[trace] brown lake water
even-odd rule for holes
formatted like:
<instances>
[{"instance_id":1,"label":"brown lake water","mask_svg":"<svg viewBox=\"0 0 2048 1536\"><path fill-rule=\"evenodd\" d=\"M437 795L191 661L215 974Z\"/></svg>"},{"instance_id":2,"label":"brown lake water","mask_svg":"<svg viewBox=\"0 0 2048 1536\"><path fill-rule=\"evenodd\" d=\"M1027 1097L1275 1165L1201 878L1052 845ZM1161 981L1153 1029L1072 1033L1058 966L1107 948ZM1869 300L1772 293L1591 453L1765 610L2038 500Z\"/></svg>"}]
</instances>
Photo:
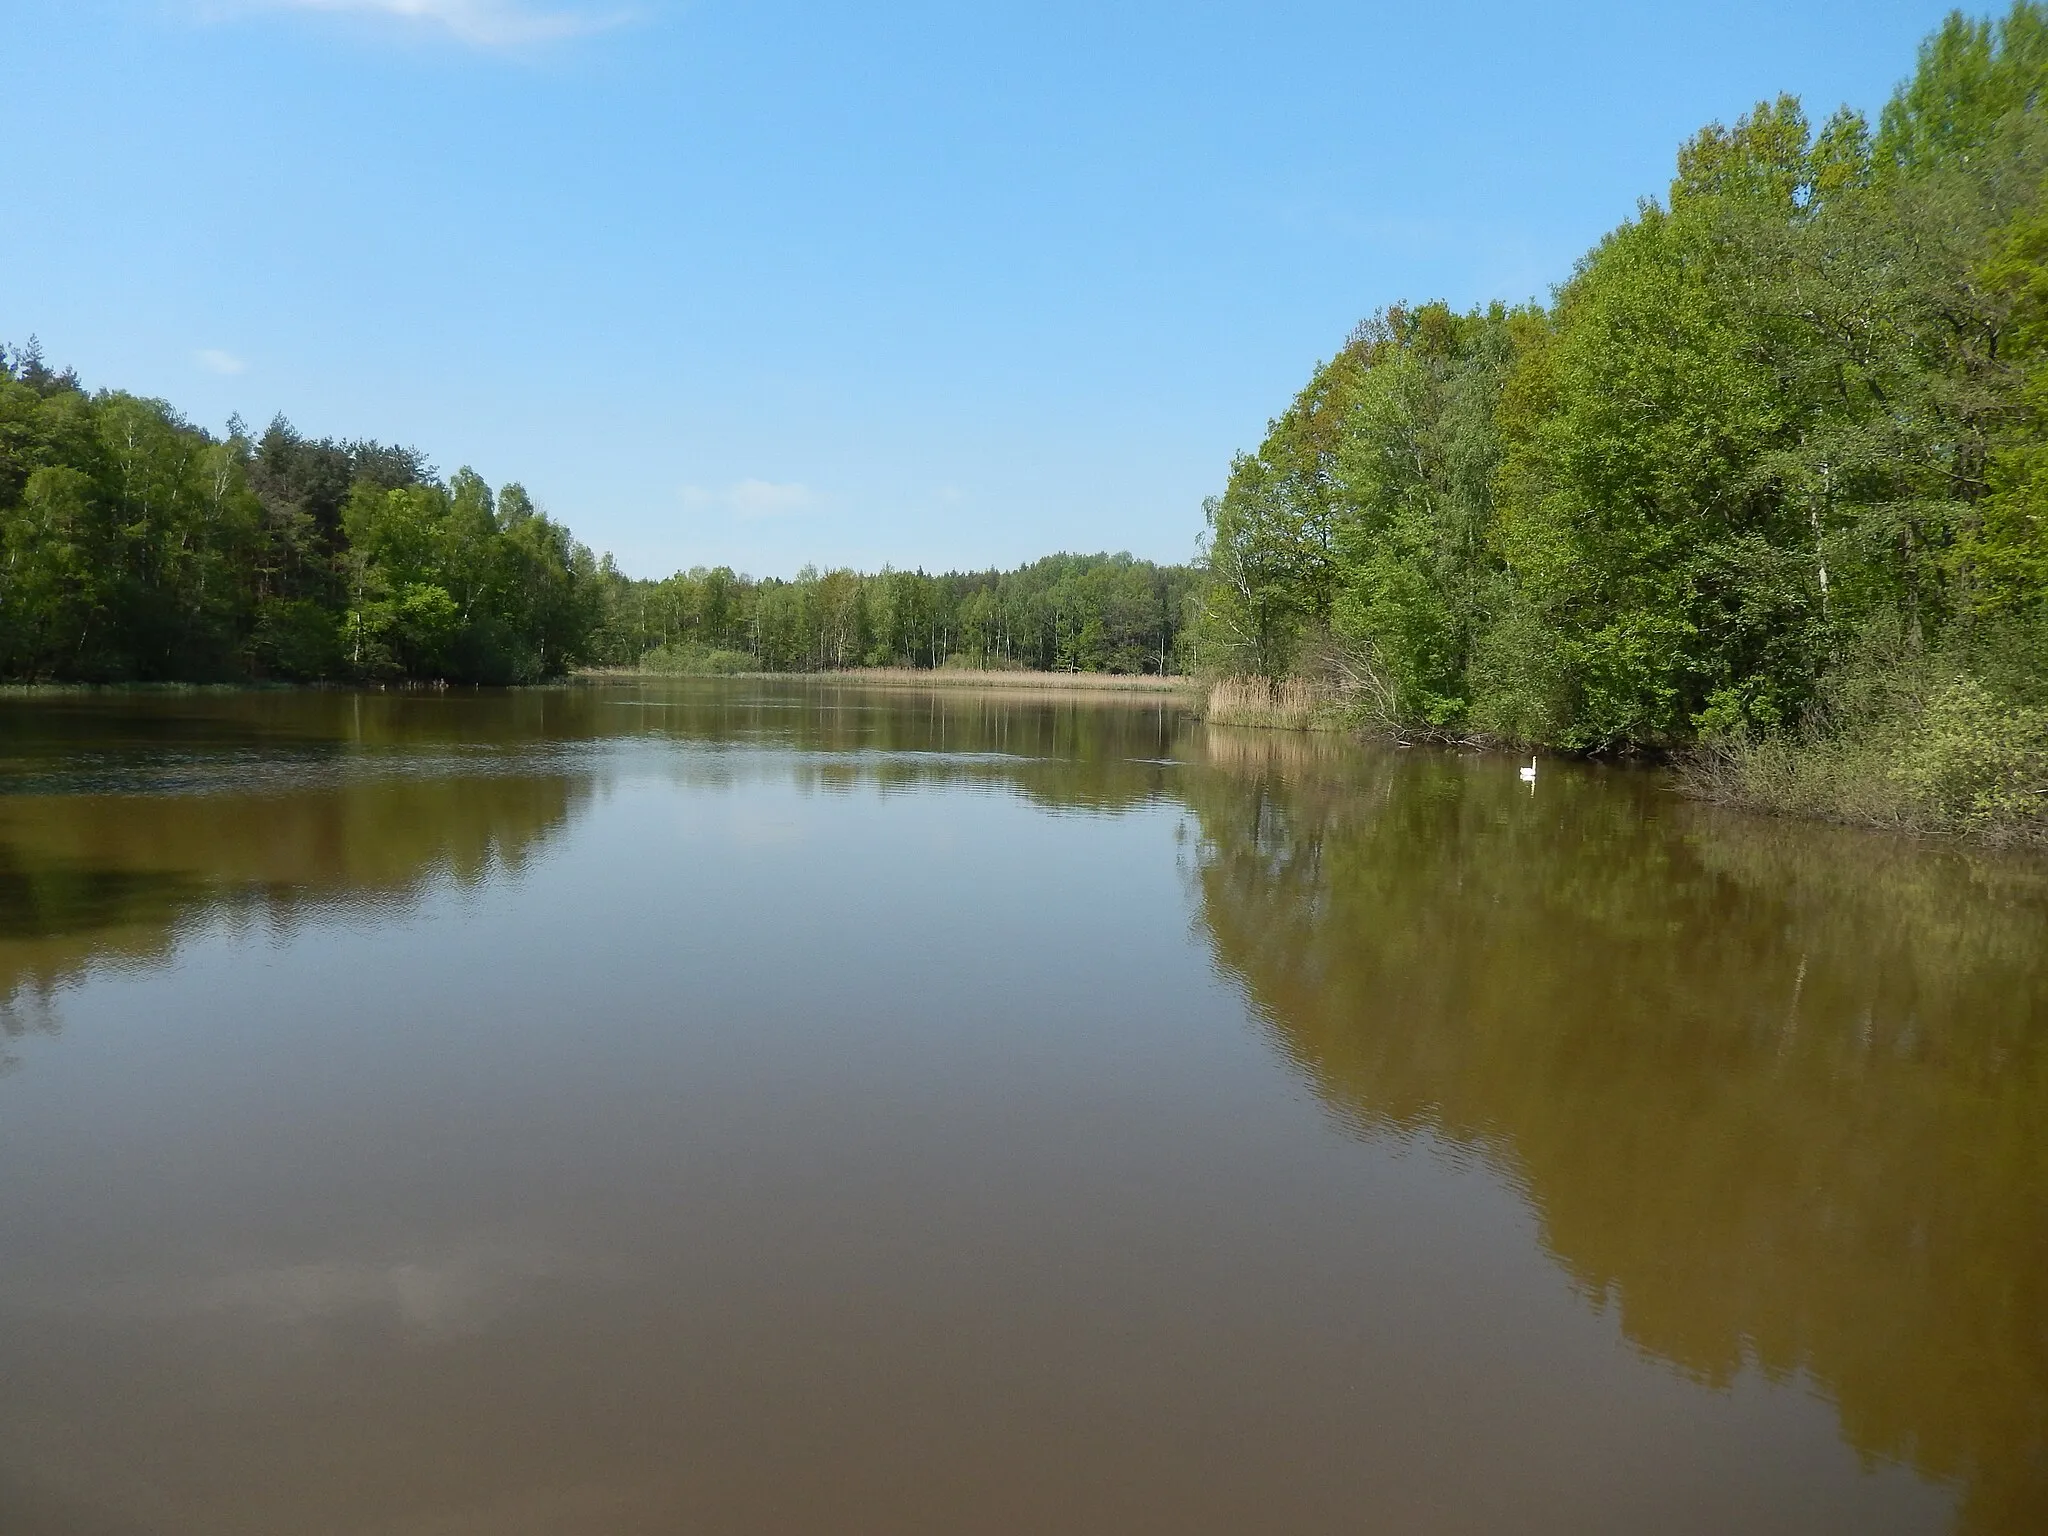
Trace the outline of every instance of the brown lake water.
<instances>
[{"instance_id":1,"label":"brown lake water","mask_svg":"<svg viewBox=\"0 0 2048 1536\"><path fill-rule=\"evenodd\" d=\"M451 695L248 694L0 699L0 1531L10 1536L441 1536L445 1533L2032 1532L2048 1530L2048 864L1702 809L1645 773L1547 765L1532 792L1508 760L1202 727L1168 702L710 681Z\"/></svg>"}]
</instances>

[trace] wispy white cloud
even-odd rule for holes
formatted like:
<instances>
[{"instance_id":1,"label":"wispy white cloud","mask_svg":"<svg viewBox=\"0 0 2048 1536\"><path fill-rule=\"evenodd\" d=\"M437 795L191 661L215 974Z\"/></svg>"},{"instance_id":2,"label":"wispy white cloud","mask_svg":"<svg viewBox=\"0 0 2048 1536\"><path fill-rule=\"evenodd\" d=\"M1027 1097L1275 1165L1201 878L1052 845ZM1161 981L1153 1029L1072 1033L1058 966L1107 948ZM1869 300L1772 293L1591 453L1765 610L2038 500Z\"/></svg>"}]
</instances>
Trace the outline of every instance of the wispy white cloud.
<instances>
[{"instance_id":1,"label":"wispy white cloud","mask_svg":"<svg viewBox=\"0 0 2048 1536\"><path fill-rule=\"evenodd\" d=\"M244 360L220 349L208 348L196 351L193 356L198 366L210 372L222 375L236 375L245 371L248 365Z\"/></svg>"},{"instance_id":2,"label":"wispy white cloud","mask_svg":"<svg viewBox=\"0 0 2048 1536\"><path fill-rule=\"evenodd\" d=\"M681 498L684 505L693 510L724 510L744 520L768 518L811 509L819 505L820 499L809 487L800 483L777 483L750 478L721 489L710 489L693 485L682 487Z\"/></svg>"},{"instance_id":3,"label":"wispy white cloud","mask_svg":"<svg viewBox=\"0 0 2048 1536\"><path fill-rule=\"evenodd\" d=\"M426 30L440 31L462 43L488 49L532 47L592 34L622 24L630 15L620 10L599 11L583 6L564 7L526 0L232 0L212 10L321 12L380 18Z\"/></svg>"}]
</instances>

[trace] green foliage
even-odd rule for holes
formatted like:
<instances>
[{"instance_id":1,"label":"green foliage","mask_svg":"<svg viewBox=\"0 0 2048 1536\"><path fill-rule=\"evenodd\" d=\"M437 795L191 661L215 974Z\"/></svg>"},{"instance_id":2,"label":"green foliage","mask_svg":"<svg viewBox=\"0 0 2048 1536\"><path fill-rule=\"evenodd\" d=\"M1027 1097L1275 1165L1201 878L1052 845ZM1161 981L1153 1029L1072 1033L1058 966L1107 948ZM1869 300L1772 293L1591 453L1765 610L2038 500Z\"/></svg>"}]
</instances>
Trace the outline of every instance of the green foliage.
<instances>
[{"instance_id":1,"label":"green foliage","mask_svg":"<svg viewBox=\"0 0 2048 1536\"><path fill-rule=\"evenodd\" d=\"M1195 578L1189 567L1159 566L1129 556L1059 554L1015 570L940 574L886 569L874 574L806 568L793 580L747 578L725 568L684 571L658 582L630 580L609 569L603 572L604 614L595 651L605 664L682 671L810 671L862 666L1024 668L1085 672L1166 673L1180 666Z\"/></svg>"},{"instance_id":2,"label":"green foliage","mask_svg":"<svg viewBox=\"0 0 2048 1536\"><path fill-rule=\"evenodd\" d=\"M586 656L600 615L603 587L592 556L512 485L497 496L467 468L442 486L415 452L371 443L308 442L280 419L254 442L235 423L220 440L184 422L165 404L110 391L88 396L73 375L51 372L34 346L0 355L0 677L40 680L433 679L505 683L557 676Z\"/></svg>"},{"instance_id":3,"label":"green foliage","mask_svg":"<svg viewBox=\"0 0 2048 1536\"><path fill-rule=\"evenodd\" d=\"M1336 590L1337 459L1342 430L1361 374L1370 362L1356 339L1332 361L1317 368L1309 384L1270 429L1256 454L1240 456L1233 464L1226 493L1204 504L1208 528L1201 561L1209 579L1202 595L1197 645L1208 669L1280 678L1299 660L1303 638L1327 627Z\"/></svg>"},{"instance_id":4,"label":"green foliage","mask_svg":"<svg viewBox=\"0 0 2048 1536\"><path fill-rule=\"evenodd\" d=\"M72 375L52 375L33 347L17 356L0 353L0 676L204 678L233 675L251 597L248 576L262 516L243 474L242 450L189 428L163 404L113 392L87 398Z\"/></svg>"},{"instance_id":5,"label":"green foliage","mask_svg":"<svg viewBox=\"0 0 2048 1536\"><path fill-rule=\"evenodd\" d=\"M2008 117L2038 108L2042 81L2048 77L2048 13L2039 5L2022 0L1998 23L1953 12L1921 47L1915 75L1895 95L1882 114L1877 142L1878 164L1885 174L1910 178L1967 160L1985 150Z\"/></svg>"},{"instance_id":6,"label":"green foliage","mask_svg":"<svg viewBox=\"0 0 2048 1536\"><path fill-rule=\"evenodd\" d=\"M1363 326L1233 471L1210 516L1201 638L1206 660L1223 672L1313 675L1397 729L1469 731L1581 750L1682 750L1702 741L1873 739L1881 719L1896 763L1910 739L1919 777L1886 790L1952 814L2018 815L2012 779L2048 667L2048 162L2048 6L2022 2L1997 24L1949 18L1871 132L1847 109L1814 128L1798 102L1783 96L1687 142L1665 201L1646 202L1581 261L1546 312L1391 307ZM1846 711L1838 676L1874 626L1900 636L1979 692L1920 691L1912 710ZM1999 790L1957 788L1955 753L1980 753Z\"/></svg>"},{"instance_id":7,"label":"green foliage","mask_svg":"<svg viewBox=\"0 0 2048 1536\"><path fill-rule=\"evenodd\" d=\"M1778 716L1799 704L1798 658L1814 654L1821 558L1786 557L1813 544L1809 521L1765 463L1797 443L1808 414L1783 385L1796 368L1751 297L1762 268L1760 231L1778 232L1801 217L1815 190L1806 128L1795 104L1783 100L1744 119L1732 134L1710 128L1684 150L1668 213L1652 205L1609 237L1560 292L1542 362L1546 407L1510 439L1497 544L1571 681L1542 735L1562 745L1657 744L1681 736L1704 710L1735 708Z\"/></svg>"},{"instance_id":8,"label":"green foliage","mask_svg":"<svg viewBox=\"0 0 2048 1536\"><path fill-rule=\"evenodd\" d=\"M1821 712L1797 732L1731 735L1713 741L1686 762L1683 773L1694 794L1772 812L1879 825L1922 833L1970 833L2004 841L2048 842L2048 707L2026 704L1960 668L1956 658L1916 656L1908 645L1848 663Z\"/></svg>"},{"instance_id":9,"label":"green foliage","mask_svg":"<svg viewBox=\"0 0 2048 1536\"><path fill-rule=\"evenodd\" d=\"M2005 353L2021 374L2011 424L1999 441L1990 466L1991 493L1984 499L1979 516L1963 527L1953 556L1954 570L1973 615L1979 618L2037 617L2048 591L2048 208L2038 208L2015 220L2001 247L1981 272L1986 287L2012 305Z\"/></svg>"},{"instance_id":10,"label":"green foliage","mask_svg":"<svg viewBox=\"0 0 2048 1536\"><path fill-rule=\"evenodd\" d=\"M1361 327L1352 344L1363 348L1367 365L1358 371L1336 457L1334 546L1340 579L1331 614L1333 631L1369 666L1371 703L1390 719L1434 727L1460 724L1468 716L1474 645L1501 596L1503 569L1487 542L1494 517L1492 483L1501 463L1495 416L1501 385L1520 350L1541 336L1541 316L1498 306L1463 316L1429 304L1413 311L1392 308Z\"/></svg>"},{"instance_id":11,"label":"green foliage","mask_svg":"<svg viewBox=\"0 0 2048 1536\"><path fill-rule=\"evenodd\" d=\"M1891 771L1896 781L1941 819L1968 824L2012 826L2048 824L2048 709L2014 706L1996 697L1976 679L1958 678L1934 694Z\"/></svg>"}]
</instances>

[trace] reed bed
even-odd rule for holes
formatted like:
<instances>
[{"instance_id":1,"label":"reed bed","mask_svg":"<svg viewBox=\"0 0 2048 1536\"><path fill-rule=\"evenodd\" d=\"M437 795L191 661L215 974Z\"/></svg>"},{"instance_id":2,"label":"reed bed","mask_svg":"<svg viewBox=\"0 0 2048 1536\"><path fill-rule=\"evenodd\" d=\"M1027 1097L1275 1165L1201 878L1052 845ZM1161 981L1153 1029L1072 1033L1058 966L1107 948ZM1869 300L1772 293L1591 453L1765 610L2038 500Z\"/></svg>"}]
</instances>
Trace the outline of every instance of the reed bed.
<instances>
[{"instance_id":1,"label":"reed bed","mask_svg":"<svg viewBox=\"0 0 2048 1536\"><path fill-rule=\"evenodd\" d=\"M1219 680L1210 687L1203 710L1204 718L1211 724L1301 731L1320 728L1335 728L1338 722L1332 700L1312 683L1295 677L1276 682L1254 677L1232 677Z\"/></svg>"}]
</instances>

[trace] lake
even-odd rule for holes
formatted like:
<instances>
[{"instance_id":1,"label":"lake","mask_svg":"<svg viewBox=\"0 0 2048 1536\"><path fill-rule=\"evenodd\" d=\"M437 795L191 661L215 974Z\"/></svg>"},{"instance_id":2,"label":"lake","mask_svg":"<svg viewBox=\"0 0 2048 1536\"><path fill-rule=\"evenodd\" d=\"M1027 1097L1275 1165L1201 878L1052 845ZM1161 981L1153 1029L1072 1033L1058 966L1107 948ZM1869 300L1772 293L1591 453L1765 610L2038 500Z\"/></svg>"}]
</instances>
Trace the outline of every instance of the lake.
<instances>
[{"instance_id":1,"label":"lake","mask_svg":"<svg viewBox=\"0 0 2048 1536\"><path fill-rule=\"evenodd\" d=\"M2048 1529L2048 862L1727 814L1681 800L1651 772L1554 763L1525 785L1513 759L1203 727L1171 700L710 679L488 693L81 694L0 699L0 1530L16 1536L670 1532L2030 1532Z\"/></svg>"}]
</instances>

